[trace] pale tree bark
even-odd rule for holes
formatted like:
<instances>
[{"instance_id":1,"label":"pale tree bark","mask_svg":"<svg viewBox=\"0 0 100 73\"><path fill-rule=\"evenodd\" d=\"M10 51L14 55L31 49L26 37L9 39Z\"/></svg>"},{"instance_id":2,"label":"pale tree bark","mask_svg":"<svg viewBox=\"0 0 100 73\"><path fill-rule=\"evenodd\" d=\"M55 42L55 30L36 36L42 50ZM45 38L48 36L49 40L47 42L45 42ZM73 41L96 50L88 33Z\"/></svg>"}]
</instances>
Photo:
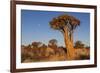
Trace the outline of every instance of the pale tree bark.
<instances>
[{"instance_id":1,"label":"pale tree bark","mask_svg":"<svg viewBox=\"0 0 100 73\"><path fill-rule=\"evenodd\" d=\"M73 37L71 32L71 40L68 35L67 27L64 27L64 32L63 33L65 44L67 52L67 59L69 60L73 60L75 58L75 54L73 44Z\"/></svg>"}]
</instances>

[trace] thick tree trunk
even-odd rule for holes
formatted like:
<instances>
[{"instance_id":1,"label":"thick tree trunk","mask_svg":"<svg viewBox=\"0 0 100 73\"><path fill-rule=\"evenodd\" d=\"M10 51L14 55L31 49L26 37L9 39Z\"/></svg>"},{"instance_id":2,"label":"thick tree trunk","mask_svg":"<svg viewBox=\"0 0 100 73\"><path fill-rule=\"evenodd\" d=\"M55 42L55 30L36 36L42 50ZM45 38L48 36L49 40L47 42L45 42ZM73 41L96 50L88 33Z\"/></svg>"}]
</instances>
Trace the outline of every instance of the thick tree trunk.
<instances>
[{"instance_id":1,"label":"thick tree trunk","mask_svg":"<svg viewBox=\"0 0 100 73\"><path fill-rule=\"evenodd\" d=\"M68 35L67 27L64 28L64 33L63 33L65 44L67 51L67 58L68 60L72 60L76 57L73 56L75 56L73 44L73 36L71 36L71 40Z\"/></svg>"}]
</instances>

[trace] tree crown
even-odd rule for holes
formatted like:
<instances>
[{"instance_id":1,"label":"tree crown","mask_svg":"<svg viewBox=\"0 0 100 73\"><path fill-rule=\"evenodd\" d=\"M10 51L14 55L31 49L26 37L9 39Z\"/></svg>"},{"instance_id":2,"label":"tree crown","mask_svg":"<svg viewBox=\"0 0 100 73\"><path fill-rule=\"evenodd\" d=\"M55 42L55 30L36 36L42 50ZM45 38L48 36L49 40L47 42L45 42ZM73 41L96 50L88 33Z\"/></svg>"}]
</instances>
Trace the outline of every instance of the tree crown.
<instances>
[{"instance_id":1,"label":"tree crown","mask_svg":"<svg viewBox=\"0 0 100 73\"><path fill-rule=\"evenodd\" d=\"M75 29L76 27L76 26L80 25L80 21L76 18L72 16L65 14L63 15L61 15L57 17L52 19L52 21L50 21L50 24L51 28L58 30L62 29L67 25L69 24L71 26L71 30Z\"/></svg>"}]
</instances>

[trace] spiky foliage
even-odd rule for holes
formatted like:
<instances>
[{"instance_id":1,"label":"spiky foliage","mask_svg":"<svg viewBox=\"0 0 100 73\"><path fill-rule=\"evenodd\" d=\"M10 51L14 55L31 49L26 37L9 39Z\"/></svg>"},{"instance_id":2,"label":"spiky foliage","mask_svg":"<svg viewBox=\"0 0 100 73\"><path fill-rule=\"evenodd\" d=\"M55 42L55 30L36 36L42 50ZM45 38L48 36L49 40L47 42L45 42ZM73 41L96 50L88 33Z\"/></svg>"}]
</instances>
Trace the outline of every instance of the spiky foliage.
<instances>
[{"instance_id":1,"label":"spiky foliage","mask_svg":"<svg viewBox=\"0 0 100 73\"><path fill-rule=\"evenodd\" d=\"M49 42L49 44L53 45L57 45L57 40L55 39L51 39Z\"/></svg>"},{"instance_id":2,"label":"spiky foliage","mask_svg":"<svg viewBox=\"0 0 100 73\"><path fill-rule=\"evenodd\" d=\"M76 26L80 25L80 21L76 18L72 16L65 14L63 15L61 15L55 18L54 17L50 23L51 28L55 29L56 30L63 30L64 27L68 24L72 25L71 26L71 30L72 30L76 28Z\"/></svg>"}]
</instances>

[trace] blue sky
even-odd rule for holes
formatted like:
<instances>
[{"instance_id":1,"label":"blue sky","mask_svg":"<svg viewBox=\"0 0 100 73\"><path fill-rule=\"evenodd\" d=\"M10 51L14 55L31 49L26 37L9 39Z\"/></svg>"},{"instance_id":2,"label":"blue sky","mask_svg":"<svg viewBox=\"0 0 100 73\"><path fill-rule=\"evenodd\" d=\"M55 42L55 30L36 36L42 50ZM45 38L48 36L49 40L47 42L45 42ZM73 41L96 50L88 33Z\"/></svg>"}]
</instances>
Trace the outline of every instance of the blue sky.
<instances>
[{"instance_id":1,"label":"blue sky","mask_svg":"<svg viewBox=\"0 0 100 73\"><path fill-rule=\"evenodd\" d=\"M79 27L77 27L77 28L74 32L74 42L78 40L80 40L87 45L91 44L90 43L90 14L88 13L71 12L64 12L48 11L44 11L28 10L21 10L21 29L22 27L21 31L22 29L21 35L22 39L21 37L22 43L24 45L31 44L31 43L36 41L39 42L39 41L45 43L43 44L48 44L48 41L52 39L56 39L58 41L58 45L60 46L64 46L64 43L63 36L60 31L56 30L53 30L51 27L50 29L49 23L52 19L53 18L58 16L62 14L67 14L75 17L79 19L80 21L81 22Z\"/></svg>"}]
</instances>

